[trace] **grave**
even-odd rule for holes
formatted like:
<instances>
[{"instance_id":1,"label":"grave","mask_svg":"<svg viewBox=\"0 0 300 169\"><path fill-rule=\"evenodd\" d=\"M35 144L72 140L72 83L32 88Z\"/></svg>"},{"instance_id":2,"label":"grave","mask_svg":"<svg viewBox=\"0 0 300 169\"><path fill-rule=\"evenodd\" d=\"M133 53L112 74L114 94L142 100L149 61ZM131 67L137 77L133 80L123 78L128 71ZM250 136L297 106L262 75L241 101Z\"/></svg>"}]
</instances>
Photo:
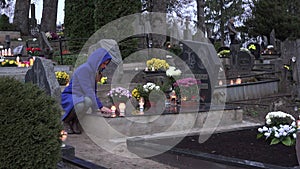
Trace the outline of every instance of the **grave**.
<instances>
[{"instance_id":1,"label":"grave","mask_svg":"<svg viewBox=\"0 0 300 169\"><path fill-rule=\"evenodd\" d=\"M26 73L25 78L25 82L27 83L29 82L38 85L41 89L45 90L46 93L53 97L54 97L58 104L59 102L60 104L61 96L61 89L55 76L53 64L51 60L49 60L42 58L37 57L32 67Z\"/></svg>"}]
</instances>

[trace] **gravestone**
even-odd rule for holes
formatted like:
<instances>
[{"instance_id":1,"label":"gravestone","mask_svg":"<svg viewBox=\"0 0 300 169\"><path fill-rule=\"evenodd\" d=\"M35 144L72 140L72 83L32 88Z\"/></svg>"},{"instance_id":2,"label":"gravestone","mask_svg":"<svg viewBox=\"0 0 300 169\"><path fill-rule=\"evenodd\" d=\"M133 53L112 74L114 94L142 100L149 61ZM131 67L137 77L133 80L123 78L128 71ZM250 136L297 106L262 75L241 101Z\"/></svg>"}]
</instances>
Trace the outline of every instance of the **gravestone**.
<instances>
[{"instance_id":1,"label":"gravestone","mask_svg":"<svg viewBox=\"0 0 300 169\"><path fill-rule=\"evenodd\" d=\"M107 82L110 83L112 82L117 83L121 83L120 80L122 78L123 72L123 68L121 52L120 53L119 47L116 41L111 39L103 39L98 42L90 47L88 52L89 54L93 51L101 47L101 48L105 48L110 54L112 56L112 60L111 61L104 71L103 74L108 77Z\"/></svg>"},{"instance_id":2,"label":"gravestone","mask_svg":"<svg viewBox=\"0 0 300 169\"><path fill-rule=\"evenodd\" d=\"M6 47L4 48L9 49L10 47L11 41L10 36L11 35L6 35L5 37Z\"/></svg>"},{"instance_id":3,"label":"gravestone","mask_svg":"<svg viewBox=\"0 0 300 169\"><path fill-rule=\"evenodd\" d=\"M239 72L248 73L250 72L254 64L254 56L251 54L245 51L240 51L237 53L237 57L236 66L235 66L237 71Z\"/></svg>"},{"instance_id":4,"label":"gravestone","mask_svg":"<svg viewBox=\"0 0 300 169\"><path fill-rule=\"evenodd\" d=\"M25 82L30 82L37 85L42 89L49 95L53 97L54 97L58 104L61 100L61 89L56 78L54 71L54 67L52 61L42 58L37 57L34 62L32 68L28 70L25 76Z\"/></svg>"},{"instance_id":5,"label":"gravestone","mask_svg":"<svg viewBox=\"0 0 300 169\"><path fill-rule=\"evenodd\" d=\"M201 100L205 103L211 103L211 100L212 92L214 89L218 75L219 70L221 66L221 64L220 60L218 60L217 54L213 45L208 43L192 41L182 41L183 47L183 51L180 57L185 62L188 67L188 71L183 68L178 68L183 71L183 74L189 74L190 70L196 79L201 81L200 92L200 97L204 100Z\"/></svg>"}]
</instances>

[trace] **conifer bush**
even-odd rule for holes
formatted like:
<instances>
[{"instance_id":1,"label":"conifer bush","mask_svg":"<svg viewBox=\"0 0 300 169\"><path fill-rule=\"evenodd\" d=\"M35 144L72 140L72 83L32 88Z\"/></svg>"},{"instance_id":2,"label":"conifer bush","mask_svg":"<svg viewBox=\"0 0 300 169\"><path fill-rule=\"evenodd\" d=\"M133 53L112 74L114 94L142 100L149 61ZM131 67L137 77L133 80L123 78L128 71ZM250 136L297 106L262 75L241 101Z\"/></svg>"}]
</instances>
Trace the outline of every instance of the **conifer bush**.
<instances>
[{"instance_id":1,"label":"conifer bush","mask_svg":"<svg viewBox=\"0 0 300 169\"><path fill-rule=\"evenodd\" d=\"M26 169L57 168L57 164L61 159L61 149L60 132L62 129L62 125L60 119L60 106L53 98L37 86L31 83L23 83L10 77L0 77L0 147L0 168L22 168Z\"/></svg>"}]
</instances>

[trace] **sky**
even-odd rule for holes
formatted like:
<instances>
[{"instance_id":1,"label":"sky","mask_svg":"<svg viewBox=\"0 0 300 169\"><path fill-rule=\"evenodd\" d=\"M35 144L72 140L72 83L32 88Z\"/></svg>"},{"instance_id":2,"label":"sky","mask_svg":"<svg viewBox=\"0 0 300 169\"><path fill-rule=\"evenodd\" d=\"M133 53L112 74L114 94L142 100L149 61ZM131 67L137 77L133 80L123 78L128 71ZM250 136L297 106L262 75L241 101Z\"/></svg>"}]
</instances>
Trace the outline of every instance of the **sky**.
<instances>
[{"instance_id":1,"label":"sky","mask_svg":"<svg viewBox=\"0 0 300 169\"><path fill-rule=\"evenodd\" d=\"M57 24L61 24L64 23L64 4L65 0L58 0L58 4L57 19ZM37 1L35 1L36 7L34 8L36 8L35 12L38 25L41 21L42 13L43 5L43 1L41 0Z\"/></svg>"}]
</instances>

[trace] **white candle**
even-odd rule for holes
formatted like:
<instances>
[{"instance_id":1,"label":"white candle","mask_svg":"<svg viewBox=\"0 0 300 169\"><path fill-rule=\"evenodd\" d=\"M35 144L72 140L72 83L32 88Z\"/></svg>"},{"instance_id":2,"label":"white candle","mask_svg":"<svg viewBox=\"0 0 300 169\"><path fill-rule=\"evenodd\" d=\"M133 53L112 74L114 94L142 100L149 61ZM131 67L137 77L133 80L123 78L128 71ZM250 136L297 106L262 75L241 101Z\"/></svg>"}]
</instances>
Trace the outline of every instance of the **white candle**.
<instances>
[{"instance_id":1,"label":"white candle","mask_svg":"<svg viewBox=\"0 0 300 169\"><path fill-rule=\"evenodd\" d=\"M125 111L126 107L125 103L121 103L119 104L120 116L125 116Z\"/></svg>"},{"instance_id":2,"label":"white candle","mask_svg":"<svg viewBox=\"0 0 300 169\"><path fill-rule=\"evenodd\" d=\"M111 116L112 117L116 117L115 110L116 112L116 107L113 105L111 108L112 113Z\"/></svg>"},{"instance_id":3,"label":"white candle","mask_svg":"<svg viewBox=\"0 0 300 169\"><path fill-rule=\"evenodd\" d=\"M11 49L10 47L8 50L8 56L12 56Z\"/></svg>"},{"instance_id":4,"label":"white candle","mask_svg":"<svg viewBox=\"0 0 300 169\"><path fill-rule=\"evenodd\" d=\"M140 114L144 114L144 99L142 96L139 101L139 104Z\"/></svg>"}]
</instances>

